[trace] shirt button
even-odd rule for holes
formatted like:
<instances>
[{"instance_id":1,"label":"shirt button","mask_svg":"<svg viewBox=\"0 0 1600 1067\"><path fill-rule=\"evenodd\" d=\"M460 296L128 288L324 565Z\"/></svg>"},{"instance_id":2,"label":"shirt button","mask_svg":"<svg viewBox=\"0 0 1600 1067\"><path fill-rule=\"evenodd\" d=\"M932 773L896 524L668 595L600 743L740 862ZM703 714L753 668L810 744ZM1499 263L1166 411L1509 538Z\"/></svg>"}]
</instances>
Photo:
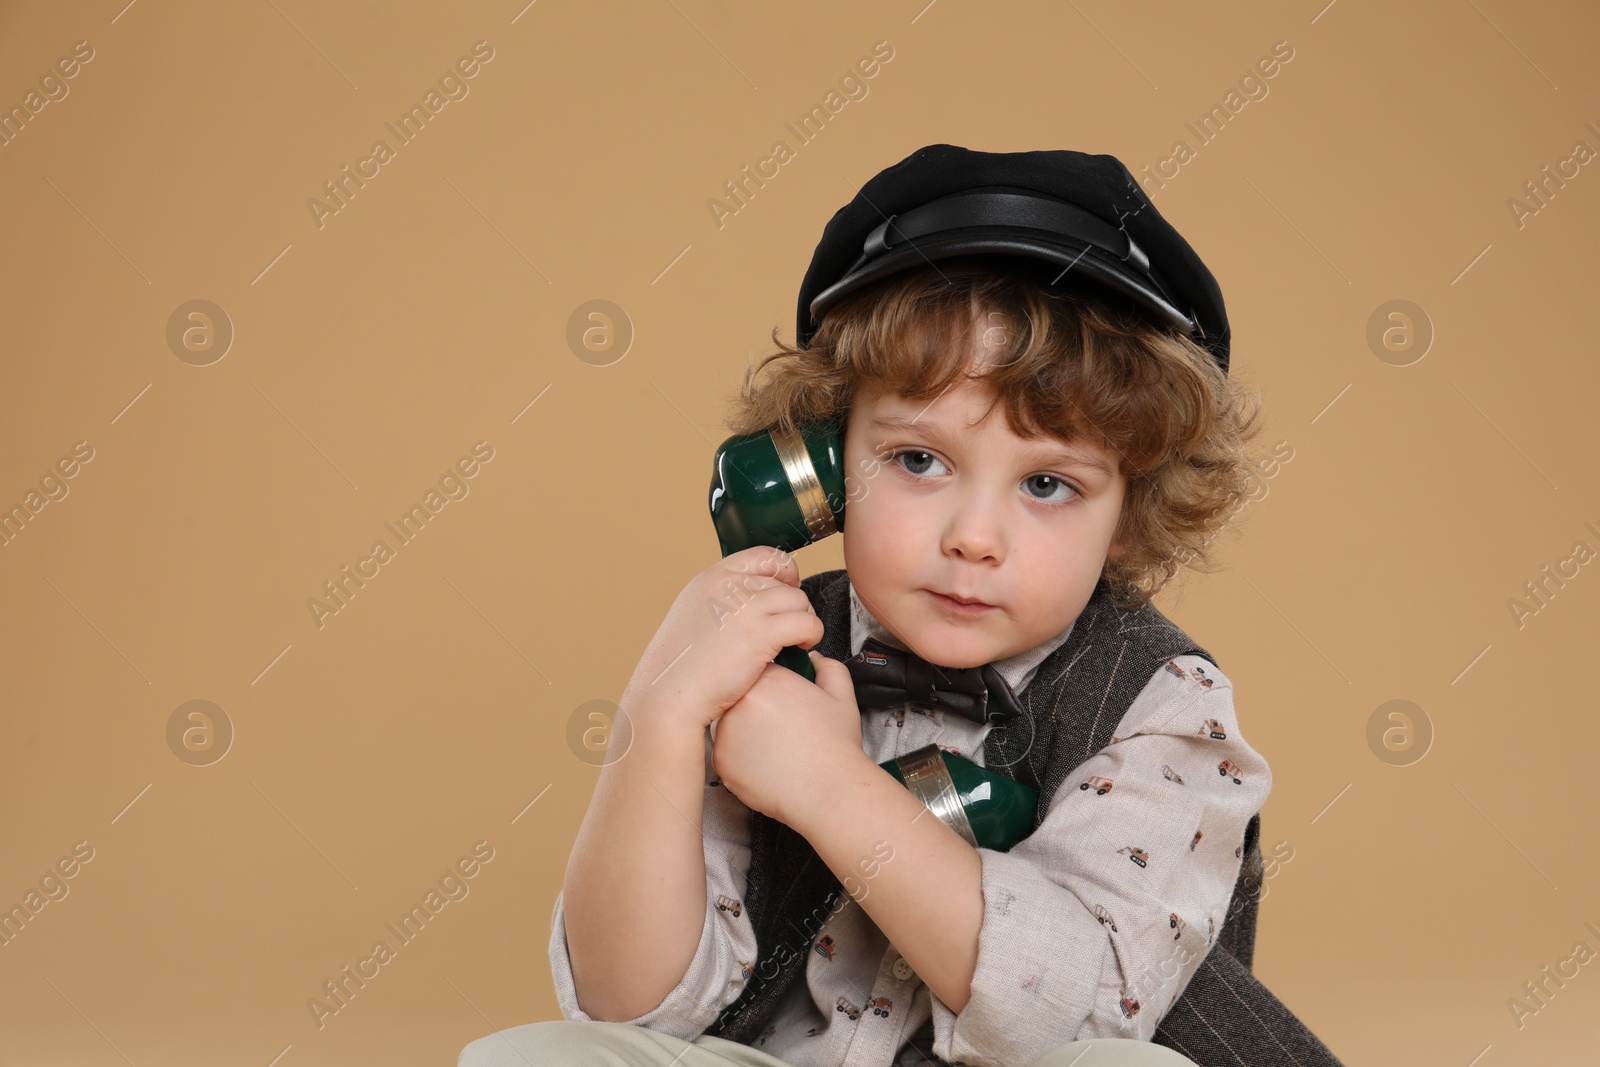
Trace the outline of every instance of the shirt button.
<instances>
[{"instance_id":1,"label":"shirt button","mask_svg":"<svg viewBox=\"0 0 1600 1067\"><path fill-rule=\"evenodd\" d=\"M895 976L898 980L903 982L915 977L915 973L909 962L902 957L896 960L892 969Z\"/></svg>"}]
</instances>

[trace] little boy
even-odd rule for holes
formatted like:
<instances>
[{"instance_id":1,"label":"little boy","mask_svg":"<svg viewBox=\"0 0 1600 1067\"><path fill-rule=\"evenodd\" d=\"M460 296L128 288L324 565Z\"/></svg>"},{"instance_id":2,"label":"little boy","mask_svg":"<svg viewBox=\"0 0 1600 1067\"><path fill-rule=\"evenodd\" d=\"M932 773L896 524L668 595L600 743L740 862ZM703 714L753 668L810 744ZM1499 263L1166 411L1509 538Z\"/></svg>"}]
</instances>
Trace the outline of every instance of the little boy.
<instances>
[{"instance_id":1,"label":"little boy","mask_svg":"<svg viewBox=\"0 0 1600 1067\"><path fill-rule=\"evenodd\" d=\"M840 428L848 484L843 568L802 579L789 555L760 546L731 554L688 582L644 655L623 699L631 745L604 768L553 912L550 961L564 1021L523 1025L471 1043L462 1067L543 1062L865 1067L953 1064L1064 1067L1090 1051L1097 1065L1338 1063L1249 973L1255 902L1237 891L1259 873L1258 812L1271 787L1270 768L1239 731L1229 678L1149 601L1181 565L1213 566L1206 548L1246 489L1257 410L1226 378L1229 332L1217 283L1114 158L1070 152L984 153L936 144L876 176L829 224L802 289L797 340L749 371L728 423L735 434L829 422ZM1007 851L973 847L879 765L931 744L1038 790L1034 832ZM940 672L991 665L1003 683L976 712L933 698L863 705L853 671L883 645ZM770 661L787 644L809 648L816 684Z\"/></svg>"}]
</instances>

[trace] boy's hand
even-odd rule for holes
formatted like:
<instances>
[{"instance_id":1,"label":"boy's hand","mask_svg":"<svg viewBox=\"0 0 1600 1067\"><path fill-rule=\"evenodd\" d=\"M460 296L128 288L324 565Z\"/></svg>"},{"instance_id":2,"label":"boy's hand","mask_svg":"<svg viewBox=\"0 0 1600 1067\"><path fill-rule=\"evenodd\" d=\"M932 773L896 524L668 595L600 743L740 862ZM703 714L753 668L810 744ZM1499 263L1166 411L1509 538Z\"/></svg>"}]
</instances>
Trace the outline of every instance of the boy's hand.
<instances>
[{"instance_id":1,"label":"boy's hand","mask_svg":"<svg viewBox=\"0 0 1600 1067\"><path fill-rule=\"evenodd\" d=\"M784 666L769 663L747 694L725 712L713 728L713 764L724 785L747 806L793 827L792 817L804 811L818 791L845 771L849 761L867 759L862 746L861 718L849 669L841 662L814 652L810 656L817 678L815 685Z\"/></svg>"},{"instance_id":2,"label":"boy's hand","mask_svg":"<svg viewBox=\"0 0 1600 1067\"><path fill-rule=\"evenodd\" d=\"M823 626L799 584L801 575L791 555L771 547L755 546L727 556L691 579L678 596L641 659L625 693L622 706L635 717L669 716L680 726L701 731L748 692L781 649L791 644L810 649L822 638Z\"/></svg>"}]
</instances>

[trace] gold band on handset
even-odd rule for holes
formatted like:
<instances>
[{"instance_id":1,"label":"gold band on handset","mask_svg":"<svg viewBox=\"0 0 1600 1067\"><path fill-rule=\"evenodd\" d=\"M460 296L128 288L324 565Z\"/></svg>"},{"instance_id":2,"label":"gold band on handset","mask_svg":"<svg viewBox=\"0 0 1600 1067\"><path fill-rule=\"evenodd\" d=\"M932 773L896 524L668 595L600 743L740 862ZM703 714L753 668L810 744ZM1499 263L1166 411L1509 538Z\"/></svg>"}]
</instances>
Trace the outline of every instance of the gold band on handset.
<instances>
[{"instance_id":1,"label":"gold band on handset","mask_svg":"<svg viewBox=\"0 0 1600 1067\"><path fill-rule=\"evenodd\" d=\"M810 455L802 437L798 432L774 426L769 432L799 507L807 529L814 541L837 532L834 513L829 506Z\"/></svg>"}]
</instances>

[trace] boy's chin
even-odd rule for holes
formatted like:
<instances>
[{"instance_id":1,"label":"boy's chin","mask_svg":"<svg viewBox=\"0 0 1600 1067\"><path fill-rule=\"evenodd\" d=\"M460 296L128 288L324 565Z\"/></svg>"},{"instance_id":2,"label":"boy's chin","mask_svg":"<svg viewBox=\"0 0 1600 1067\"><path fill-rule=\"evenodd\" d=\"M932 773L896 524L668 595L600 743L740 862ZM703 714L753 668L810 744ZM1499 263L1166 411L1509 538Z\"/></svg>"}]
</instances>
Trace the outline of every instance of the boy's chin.
<instances>
[{"instance_id":1,"label":"boy's chin","mask_svg":"<svg viewBox=\"0 0 1600 1067\"><path fill-rule=\"evenodd\" d=\"M925 659L937 665L957 669L978 667L1002 657L993 640L981 637L968 630L956 632L949 628L935 625L922 627L911 635L911 640L904 642Z\"/></svg>"}]
</instances>

